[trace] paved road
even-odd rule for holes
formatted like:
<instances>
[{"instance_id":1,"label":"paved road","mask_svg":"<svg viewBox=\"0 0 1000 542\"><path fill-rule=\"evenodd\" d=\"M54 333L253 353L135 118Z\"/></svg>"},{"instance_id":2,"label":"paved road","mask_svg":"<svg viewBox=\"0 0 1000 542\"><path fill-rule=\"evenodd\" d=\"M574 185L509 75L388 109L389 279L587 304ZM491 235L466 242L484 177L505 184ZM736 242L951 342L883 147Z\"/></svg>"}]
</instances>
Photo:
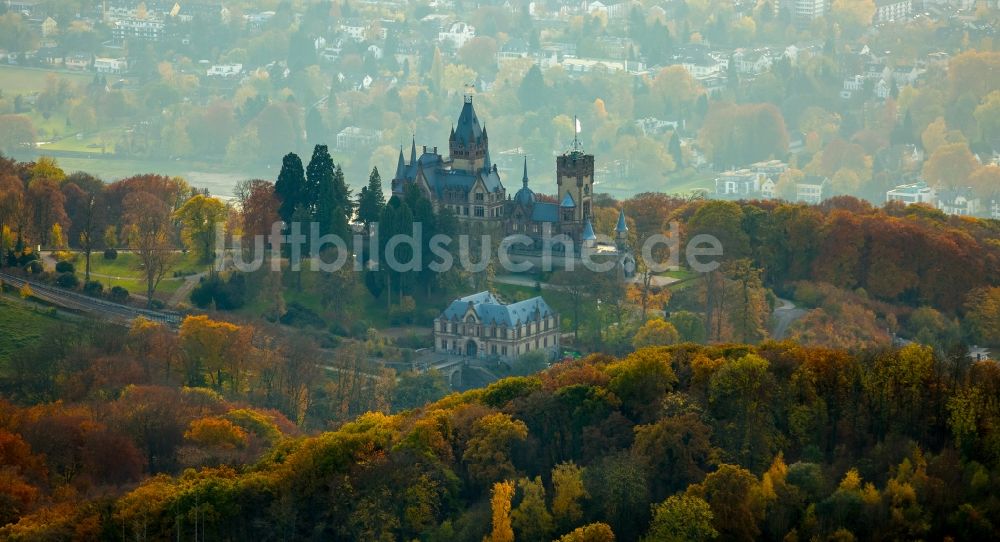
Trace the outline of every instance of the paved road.
<instances>
[{"instance_id":1,"label":"paved road","mask_svg":"<svg viewBox=\"0 0 1000 542\"><path fill-rule=\"evenodd\" d=\"M181 314L142 309L87 296L79 293L24 279L25 278L0 272L0 280L13 287L19 289L28 284L33 293L33 297L56 306L73 311L87 313L111 321L130 323L135 319L141 317L173 327L179 326L181 319Z\"/></svg>"},{"instance_id":2,"label":"paved road","mask_svg":"<svg viewBox=\"0 0 1000 542\"><path fill-rule=\"evenodd\" d=\"M788 330L792 323L806 314L807 310L796 307L794 303L786 299L778 298L777 300L779 304L775 309L773 313L773 327L770 335L775 339L780 340L786 338Z\"/></svg>"}]
</instances>

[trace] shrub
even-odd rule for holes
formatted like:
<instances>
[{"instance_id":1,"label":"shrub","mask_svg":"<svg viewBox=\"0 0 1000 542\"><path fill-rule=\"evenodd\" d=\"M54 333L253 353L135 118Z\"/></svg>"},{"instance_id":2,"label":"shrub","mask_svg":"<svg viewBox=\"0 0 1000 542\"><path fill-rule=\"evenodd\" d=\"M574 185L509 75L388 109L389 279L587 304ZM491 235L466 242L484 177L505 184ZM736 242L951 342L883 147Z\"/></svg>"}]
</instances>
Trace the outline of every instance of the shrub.
<instances>
[{"instance_id":1,"label":"shrub","mask_svg":"<svg viewBox=\"0 0 1000 542\"><path fill-rule=\"evenodd\" d=\"M56 263L55 269L57 273L75 273L75 267L73 263L68 261L60 261Z\"/></svg>"},{"instance_id":2,"label":"shrub","mask_svg":"<svg viewBox=\"0 0 1000 542\"><path fill-rule=\"evenodd\" d=\"M153 299L150 303L150 308L157 310L161 310L165 308L166 304L162 301L158 299Z\"/></svg>"},{"instance_id":3,"label":"shrub","mask_svg":"<svg viewBox=\"0 0 1000 542\"><path fill-rule=\"evenodd\" d=\"M241 274L233 274L228 281L223 281L218 275L207 279L203 278L200 283L192 292L190 298L193 304L200 308L207 308L214 302L217 310L232 310L240 308L245 304L246 290L245 276Z\"/></svg>"},{"instance_id":4,"label":"shrub","mask_svg":"<svg viewBox=\"0 0 1000 542\"><path fill-rule=\"evenodd\" d=\"M56 280L56 284L62 288L73 289L77 288L79 285L79 279L74 273L70 272L64 272L59 274Z\"/></svg>"},{"instance_id":5,"label":"shrub","mask_svg":"<svg viewBox=\"0 0 1000 542\"><path fill-rule=\"evenodd\" d=\"M129 294L128 290L120 286L115 286L111 288L109 295L109 299L114 302L123 303L127 302L129 298Z\"/></svg>"},{"instance_id":6,"label":"shrub","mask_svg":"<svg viewBox=\"0 0 1000 542\"><path fill-rule=\"evenodd\" d=\"M96 297L100 297L103 292L103 285L98 281L90 281L85 284L83 288L83 293L89 296Z\"/></svg>"},{"instance_id":7,"label":"shrub","mask_svg":"<svg viewBox=\"0 0 1000 542\"><path fill-rule=\"evenodd\" d=\"M30 262L24 267L28 272L34 274L39 274L43 272L43 266L40 261L35 260Z\"/></svg>"},{"instance_id":8,"label":"shrub","mask_svg":"<svg viewBox=\"0 0 1000 542\"><path fill-rule=\"evenodd\" d=\"M105 260L116 260L118 256L117 250L113 248L109 248L104 250L103 256Z\"/></svg>"}]
</instances>

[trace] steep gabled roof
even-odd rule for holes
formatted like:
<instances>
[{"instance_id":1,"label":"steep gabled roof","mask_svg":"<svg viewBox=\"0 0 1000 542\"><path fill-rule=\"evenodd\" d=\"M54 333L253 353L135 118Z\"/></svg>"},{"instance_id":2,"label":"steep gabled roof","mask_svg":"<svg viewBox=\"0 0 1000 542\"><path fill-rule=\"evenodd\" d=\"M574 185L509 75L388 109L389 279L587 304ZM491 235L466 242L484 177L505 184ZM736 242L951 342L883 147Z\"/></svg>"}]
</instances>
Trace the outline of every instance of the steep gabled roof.
<instances>
[{"instance_id":1,"label":"steep gabled roof","mask_svg":"<svg viewBox=\"0 0 1000 542\"><path fill-rule=\"evenodd\" d=\"M465 102L461 111L455 131L455 139L464 145L468 146L481 140L483 135L483 131L476 113L473 106L471 97L468 97Z\"/></svg>"},{"instance_id":2,"label":"steep gabled roof","mask_svg":"<svg viewBox=\"0 0 1000 542\"><path fill-rule=\"evenodd\" d=\"M443 317L452 320L461 320L471 306L481 322L487 324L514 326L548 317L555 314L551 308L541 296L516 303L507 305L502 303L490 292L484 291L454 300L444 312Z\"/></svg>"}]
</instances>

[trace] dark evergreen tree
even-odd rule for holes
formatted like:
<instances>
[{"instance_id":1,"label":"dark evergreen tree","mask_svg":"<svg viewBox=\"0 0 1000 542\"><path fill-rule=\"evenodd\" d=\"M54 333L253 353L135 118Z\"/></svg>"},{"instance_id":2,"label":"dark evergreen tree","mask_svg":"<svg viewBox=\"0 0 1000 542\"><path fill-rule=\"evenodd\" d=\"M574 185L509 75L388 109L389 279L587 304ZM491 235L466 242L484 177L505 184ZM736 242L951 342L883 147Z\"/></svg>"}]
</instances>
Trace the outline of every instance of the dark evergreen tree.
<instances>
[{"instance_id":1,"label":"dark evergreen tree","mask_svg":"<svg viewBox=\"0 0 1000 542\"><path fill-rule=\"evenodd\" d=\"M357 203L358 215L358 220L364 225L367 230L372 222L377 222L380 218L385 202L380 175L376 167L372 171L370 175L368 184L362 188L359 194Z\"/></svg>"},{"instance_id":2,"label":"dark evergreen tree","mask_svg":"<svg viewBox=\"0 0 1000 542\"><path fill-rule=\"evenodd\" d=\"M291 223L296 207L303 202L306 192L306 179L301 159L294 153L290 153L284 156L281 170L275 184L275 193L280 202L278 213L280 218L287 223Z\"/></svg>"},{"instance_id":3,"label":"dark evergreen tree","mask_svg":"<svg viewBox=\"0 0 1000 542\"><path fill-rule=\"evenodd\" d=\"M313 155L306 172L308 192L316 194L309 201L312 205L314 219L319 223L320 234L336 234L346 239L349 233L349 223L353 210L353 206L350 200L350 192L346 185L342 169L335 167L326 145L316 145Z\"/></svg>"},{"instance_id":4,"label":"dark evergreen tree","mask_svg":"<svg viewBox=\"0 0 1000 542\"><path fill-rule=\"evenodd\" d=\"M312 106L308 111L305 119L306 123L307 141L316 144L323 142L326 138L328 134L326 128L325 123L319 110Z\"/></svg>"},{"instance_id":5,"label":"dark evergreen tree","mask_svg":"<svg viewBox=\"0 0 1000 542\"><path fill-rule=\"evenodd\" d=\"M547 95L547 90L543 75L538 65L533 65L526 74L518 90L518 97L522 108L534 111L544 107Z\"/></svg>"},{"instance_id":6,"label":"dark evergreen tree","mask_svg":"<svg viewBox=\"0 0 1000 542\"><path fill-rule=\"evenodd\" d=\"M683 168L683 156L680 143L680 139L677 131L675 129L669 142L669 151L673 159L678 170Z\"/></svg>"}]
</instances>

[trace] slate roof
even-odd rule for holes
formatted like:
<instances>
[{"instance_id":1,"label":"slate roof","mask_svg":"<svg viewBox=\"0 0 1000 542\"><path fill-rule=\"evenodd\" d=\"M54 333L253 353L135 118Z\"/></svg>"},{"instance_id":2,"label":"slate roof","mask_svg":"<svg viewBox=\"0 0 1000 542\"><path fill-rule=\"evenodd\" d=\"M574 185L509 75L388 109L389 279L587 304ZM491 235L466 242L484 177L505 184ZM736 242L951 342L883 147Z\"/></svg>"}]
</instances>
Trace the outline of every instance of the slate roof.
<instances>
[{"instance_id":1,"label":"slate roof","mask_svg":"<svg viewBox=\"0 0 1000 542\"><path fill-rule=\"evenodd\" d=\"M497 192L503 189L503 184L496 168L471 172L447 168L443 158L438 154L431 152L425 152L416 159L414 163L397 165L397 171L396 180L414 181L421 170L428 186L435 196L441 197L447 189L459 189L470 191L474 185L477 179L482 179L486 190L492 193ZM402 183L394 183L393 190L399 192L403 189Z\"/></svg>"},{"instance_id":2,"label":"slate roof","mask_svg":"<svg viewBox=\"0 0 1000 542\"><path fill-rule=\"evenodd\" d=\"M575 203L570 193L567 192L564 198L561 203L561 207L568 208L575 208Z\"/></svg>"},{"instance_id":3,"label":"slate roof","mask_svg":"<svg viewBox=\"0 0 1000 542\"><path fill-rule=\"evenodd\" d=\"M558 222L558 207L556 204L547 202L536 202L533 206L531 220L538 222Z\"/></svg>"},{"instance_id":4,"label":"slate roof","mask_svg":"<svg viewBox=\"0 0 1000 542\"><path fill-rule=\"evenodd\" d=\"M452 320L462 320L471 303L476 314L483 323L510 326L520 325L526 322L530 322L556 314L541 296L512 304L503 305L491 292L484 291L454 300L444 312L443 317Z\"/></svg>"},{"instance_id":5,"label":"slate roof","mask_svg":"<svg viewBox=\"0 0 1000 542\"><path fill-rule=\"evenodd\" d=\"M621 233L627 232L628 228L626 223L624 209L621 208L616 227L616 232Z\"/></svg>"},{"instance_id":6,"label":"slate roof","mask_svg":"<svg viewBox=\"0 0 1000 542\"><path fill-rule=\"evenodd\" d=\"M483 131L473 106L470 98L464 102L454 134L456 140L466 145L480 141L483 136Z\"/></svg>"}]
</instances>

